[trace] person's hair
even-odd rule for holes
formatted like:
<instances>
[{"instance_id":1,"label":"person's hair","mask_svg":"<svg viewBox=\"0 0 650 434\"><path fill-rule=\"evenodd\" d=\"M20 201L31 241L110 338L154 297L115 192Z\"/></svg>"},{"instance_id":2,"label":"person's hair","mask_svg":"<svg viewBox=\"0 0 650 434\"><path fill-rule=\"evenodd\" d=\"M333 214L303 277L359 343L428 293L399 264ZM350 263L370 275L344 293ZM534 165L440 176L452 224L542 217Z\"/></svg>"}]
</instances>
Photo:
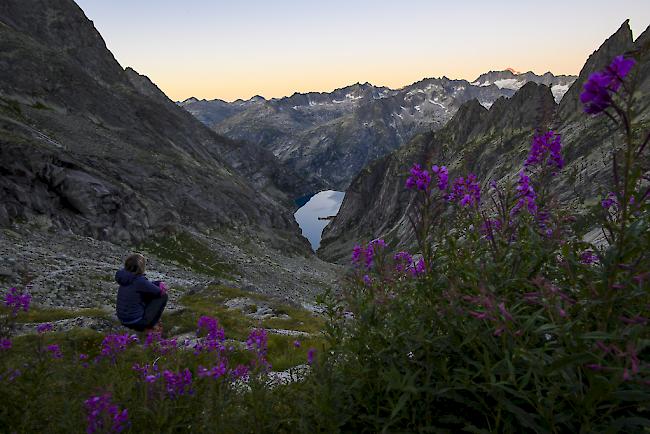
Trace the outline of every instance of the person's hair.
<instances>
[{"instance_id":1,"label":"person's hair","mask_svg":"<svg viewBox=\"0 0 650 434\"><path fill-rule=\"evenodd\" d=\"M128 257L125 261L125 269L130 272L136 274L144 274L145 270L145 259L143 255L139 254L133 254Z\"/></svg>"}]
</instances>

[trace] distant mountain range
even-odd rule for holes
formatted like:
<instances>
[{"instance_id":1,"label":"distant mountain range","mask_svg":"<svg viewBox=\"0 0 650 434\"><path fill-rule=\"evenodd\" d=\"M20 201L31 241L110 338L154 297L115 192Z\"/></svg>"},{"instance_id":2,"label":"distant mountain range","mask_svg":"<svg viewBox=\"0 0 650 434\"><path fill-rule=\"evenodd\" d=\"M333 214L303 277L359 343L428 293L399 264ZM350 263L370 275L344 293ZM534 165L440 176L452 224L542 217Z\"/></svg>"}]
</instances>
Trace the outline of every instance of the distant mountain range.
<instances>
[{"instance_id":1,"label":"distant mountain range","mask_svg":"<svg viewBox=\"0 0 650 434\"><path fill-rule=\"evenodd\" d=\"M579 98L584 83L590 74L603 68L616 56L634 50L638 54L636 123L641 129L650 126L650 28L634 41L627 20L586 62L577 80L571 77L572 84L558 105L557 84L550 88L542 81L531 80L520 86L526 74L516 75L509 71L492 72L481 76L474 82L481 87L519 88L510 99L500 98L488 109L474 99L461 105L451 120L441 130L417 135L404 146L363 169L351 183L337 216L325 229L318 254L327 259L347 262L354 243L382 237L392 244L408 248L413 241L410 224L407 217L408 211L413 205L413 195L403 186L412 163L447 165L450 171L450 178L472 172L485 182L492 179L501 185L513 185L529 150L534 130L552 128L562 135L565 168L554 182L555 193L565 201L594 203L611 180L610 154L617 143L616 132L612 130L605 117L590 117L584 113Z\"/></svg>"},{"instance_id":2,"label":"distant mountain range","mask_svg":"<svg viewBox=\"0 0 650 434\"><path fill-rule=\"evenodd\" d=\"M572 76L555 76L549 72L540 76L531 72L516 74L511 69L483 74L471 83L465 80L453 80L446 77L425 79L397 90L365 83L359 83L329 92L296 93L288 97L267 100L260 96L229 103L221 100L200 100L192 98L177 103L215 131L229 138L251 142L269 150L283 162L305 177L315 177L317 181L331 188L345 190L357 172L373 161L400 147L416 134L439 129L449 121L463 103L475 99L487 109L500 98L509 98L528 81L550 86L556 101L560 100L576 77Z\"/></svg>"}]
</instances>

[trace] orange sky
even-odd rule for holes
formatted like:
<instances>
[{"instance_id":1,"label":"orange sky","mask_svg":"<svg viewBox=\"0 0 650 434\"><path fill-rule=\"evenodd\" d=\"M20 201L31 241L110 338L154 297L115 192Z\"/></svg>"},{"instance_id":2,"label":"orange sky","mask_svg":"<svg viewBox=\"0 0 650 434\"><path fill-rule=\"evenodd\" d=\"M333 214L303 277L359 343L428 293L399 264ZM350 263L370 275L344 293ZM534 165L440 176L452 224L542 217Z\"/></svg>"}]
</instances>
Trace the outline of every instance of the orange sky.
<instances>
[{"instance_id":1,"label":"orange sky","mask_svg":"<svg viewBox=\"0 0 650 434\"><path fill-rule=\"evenodd\" d=\"M269 98L309 91L328 91L357 82L365 82L397 88L427 77L445 76L473 80L482 72L510 67L520 71L551 72L558 74L577 74L588 56L629 17L636 36L650 24L650 0L620 0L614 4L599 0L569 2L548 0L544 3L506 0L480 1L476 0L436 1L412 0L397 3L384 0L332 1L326 2L287 0L268 1L256 0L235 2L190 0L128 1L76 0L103 35L108 47L123 67L129 66L150 77L171 99L180 100L190 97L231 100L259 95Z\"/></svg>"}]
</instances>

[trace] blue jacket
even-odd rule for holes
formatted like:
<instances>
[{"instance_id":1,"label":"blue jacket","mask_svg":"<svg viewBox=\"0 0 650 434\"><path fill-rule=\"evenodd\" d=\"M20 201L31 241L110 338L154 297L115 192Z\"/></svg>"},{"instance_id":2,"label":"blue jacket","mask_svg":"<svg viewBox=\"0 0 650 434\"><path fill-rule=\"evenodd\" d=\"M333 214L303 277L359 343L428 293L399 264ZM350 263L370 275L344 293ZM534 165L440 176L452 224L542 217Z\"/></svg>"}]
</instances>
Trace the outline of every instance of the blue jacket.
<instances>
[{"instance_id":1,"label":"blue jacket","mask_svg":"<svg viewBox=\"0 0 650 434\"><path fill-rule=\"evenodd\" d=\"M118 318L122 323L127 324L135 323L143 318L147 300L154 298L160 297L162 294L157 282L150 282L144 274L137 275L123 269L116 272L115 279L119 286L116 304L116 313Z\"/></svg>"}]
</instances>

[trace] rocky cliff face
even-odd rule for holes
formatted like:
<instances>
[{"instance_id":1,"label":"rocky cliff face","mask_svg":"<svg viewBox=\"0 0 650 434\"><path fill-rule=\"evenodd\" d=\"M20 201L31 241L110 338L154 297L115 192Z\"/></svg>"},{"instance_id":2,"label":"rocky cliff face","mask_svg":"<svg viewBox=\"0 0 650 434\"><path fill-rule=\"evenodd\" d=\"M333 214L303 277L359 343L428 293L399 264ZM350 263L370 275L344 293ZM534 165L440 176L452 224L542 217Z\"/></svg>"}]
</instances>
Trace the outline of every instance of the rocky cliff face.
<instances>
[{"instance_id":1,"label":"rocky cliff face","mask_svg":"<svg viewBox=\"0 0 650 434\"><path fill-rule=\"evenodd\" d=\"M290 199L311 190L270 152L250 144L221 137L172 102L147 78L130 69L123 70L107 49L102 38L77 5L71 0L10 0L0 3L0 224L37 217L47 219L56 227L116 242L137 242L149 235L180 225L207 227L249 227L267 233L281 245L291 246L290 250L308 251L308 244L301 238L290 209Z\"/></svg>"},{"instance_id":2,"label":"rocky cliff face","mask_svg":"<svg viewBox=\"0 0 650 434\"><path fill-rule=\"evenodd\" d=\"M488 108L501 97L509 97L528 81L543 82L556 87L570 83L573 78L564 76L556 77L549 73L538 77L533 72L520 75L513 86L500 86L501 82L492 83L485 80L472 84L464 80L452 80L445 77L437 79L426 79L397 90L360 83L327 93L312 92L268 101L260 97L229 103L219 100L208 101L191 98L179 104L198 118L225 136L250 141L270 150L281 160L305 176L314 176L332 188L345 190L355 174L366 165L401 146L416 134L439 129L447 122L464 102L475 99Z\"/></svg>"},{"instance_id":3,"label":"rocky cliff face","mask_svg":"<svg viewBox=\"0 0 650 434\"><path fill-rule=\"evenodd\" d=\"M566 166L556 183L558 195L565 200L575 198L589 200L597 196L602 185L608 180L609 170L604 161L616 138L603 118L591 118L582 113L579 97L583 84L589 74L605 66L614 56L633 49L639 50L647 44L650 31L646 31L634 43L627 22L589 58L578 79L567 92L558 107L555 103L551 88L543 84L527 83L518 90L511 99L500 98L487 110L476 100L464 103L445 127L438 131L417 136L402 148L375 162L358 174L348 190L338 215L325 229L318 254L330 260L346 261L354 243L382 236L395 245L409 245L412 239L407 217L413 196L404 186L408 170L414 162L446 164L454 176L474 171L482 181L495 180L501 183L514 183L516 175L525 160L535 128L552 128L562 134ZM648 125L650 85L647 72L650 64L650 48L643 52L638 73L639 125Z\"/></svg>"}]
</instances>

